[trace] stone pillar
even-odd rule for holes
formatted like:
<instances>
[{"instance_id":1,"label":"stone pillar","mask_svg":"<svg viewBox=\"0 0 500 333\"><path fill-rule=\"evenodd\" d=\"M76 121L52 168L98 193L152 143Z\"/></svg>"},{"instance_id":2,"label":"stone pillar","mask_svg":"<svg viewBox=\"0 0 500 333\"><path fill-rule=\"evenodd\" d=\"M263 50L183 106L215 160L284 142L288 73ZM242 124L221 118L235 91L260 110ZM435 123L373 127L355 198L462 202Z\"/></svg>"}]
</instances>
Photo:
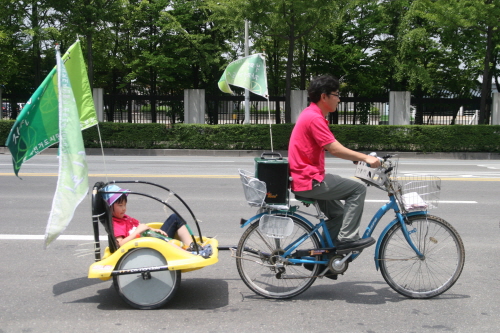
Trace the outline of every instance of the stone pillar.
<instances>
[{"instance_id":1,"label":"stone pillar","mask_svg":"<svg viewBox=\"0 0 500 333\"><path fill-rule=\"evenodd\" d=\"M498 92L494 93L493 94L493 100L491 114L492 112L491 124L494 125L500 125L500 93Z\"/></svg>"},{"instance_id":2,"label":"stone pillar","mask_svg":"<svg viewBox=\"0 0 500 333\"><path fill-rule=\"evenodd\" d=\"M189 124L205 124L205 89L185 89L184 92L184 123Z\"/></svg>"},{"instance_id":3,"label":"stone pillar","mask_svg":"<svg viewBox=\"0 0 500 333\"><path fill-rule=\"evenodd\" d=\"M308 94L306 90L292 90L291 93L290 97L291 103L291 122L295 124L302 110L306 108L308 102L307 97L308 99Z\"/></svg>"},{"instance_id":4,"label":"stone pillar","mask_svg":"<svg viewBox=\"0 0 500 333\"><path fill-rule=\"evenodd\" d=\"M98 122L103 122L104 120L104 114L103 93L103 88L93 88L93 99L96 112L96 114Z\"/></svg>"},{"instance_id":5,"label":"stone pillar","mask_svg":"<svg viewBox=\"0 0 500 333\"><path fill-rule=\"evenodd\" d=\"M391 91L389 98L389 125L410 125L411 117L410 108L411 96L410 92L406 91Z\"/></svg>"}]
</instances>

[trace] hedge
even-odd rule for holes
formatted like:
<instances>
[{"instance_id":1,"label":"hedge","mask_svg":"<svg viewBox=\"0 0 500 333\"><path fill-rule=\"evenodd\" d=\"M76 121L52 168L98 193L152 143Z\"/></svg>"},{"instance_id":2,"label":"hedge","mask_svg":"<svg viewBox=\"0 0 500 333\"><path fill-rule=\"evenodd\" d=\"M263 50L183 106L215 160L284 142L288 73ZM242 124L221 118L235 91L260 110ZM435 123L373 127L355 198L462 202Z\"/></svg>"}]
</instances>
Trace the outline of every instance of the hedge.
<instances>
[{"instance_id":1,"label":"hedge","mask_svg":"<svg viewBox=\"0 0 500 333\"><path fill-rule=\"evenodd\" d=\"M446 126L432 125L420 125L398 126L380 125L376 126L366 125L330 125L331 130L343 145L352 149L363 151L437 152L500 152L500 126L496 125L450 125ZM151 124L109 123L99 123L104 148L178 149L252 150L270 150L270 144L269 125L260 124L256 125L240 125L236 124L216 125L176 124L172 126L167 126L163 124ZM273 149L278 150L286 150L293 124L272 125L273 139ZM100 147L97 126L83 131L83 135L85 147L90 148ZM4 145L14 121L0 121L0 145Z\"/></svg>"}]
</instances>

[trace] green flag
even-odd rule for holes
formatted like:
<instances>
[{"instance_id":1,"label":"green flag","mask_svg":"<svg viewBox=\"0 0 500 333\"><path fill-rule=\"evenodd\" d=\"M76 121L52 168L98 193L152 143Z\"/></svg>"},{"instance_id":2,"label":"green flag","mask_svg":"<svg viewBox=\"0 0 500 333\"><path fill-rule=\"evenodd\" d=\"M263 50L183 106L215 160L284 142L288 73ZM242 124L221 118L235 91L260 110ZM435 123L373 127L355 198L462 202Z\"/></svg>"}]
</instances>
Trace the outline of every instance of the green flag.
<instances>
[{"instance_id":1,"label":"green flag","mask_svg":"<svg viewBox=\"0 0 500 333\"><path fill-rule=\"evenodd\" d=\"M223 74L218 83L220 90L227 93L233 93L229 86L232 85L247 89L255 94L263 96L267 98L268 94L265 57L261 54L255 54L237 60L229 64Z\"/></svg>"},{"instance_id":2,"label":"green flag","mask_svg":"<svg viewBox=\"0 0 500 333\"><path fill-rule=\"evenodd\" d=\"M49 74L28 101L16 120L9 134L6 144L12 155L14 171L17 176L23 163L59 141L58 114L58 95L56 69L55 67ZM69 79L73 88L81 126L82 130L97 124L97 119L82 53L79 40L68 49L62 58L68 71Z\"/></svg>"},{"instance_id":3,"label":"green flag","mask_svg":"<svg viewBox=\"0 0 500 333\"><path fill-rule=\"evenodd\" d=\"M88 168L85 157L85 150L81 130L81 116L79 116L76 101L76 97L73 91L66 67L62 62L59 51L57 51L57 75L59 122L59 173L57 187L53 200L52 207L47 226L45 236L45 248L63 232L73 217L75 209L78 205L85 197L88 191Z\"/></svg>"},{"instance_id":4,"label":"green flag","mask_svg":"<svg viewBox=\"0 0 500 333\"><path fill-rule=\"evenodd\" d=\"M98 123L92 94L83 55L79 40L70 47L62 58L67 71L78 110L80 124L82 131L97 124Z\"/></svg>"}]
</instances>

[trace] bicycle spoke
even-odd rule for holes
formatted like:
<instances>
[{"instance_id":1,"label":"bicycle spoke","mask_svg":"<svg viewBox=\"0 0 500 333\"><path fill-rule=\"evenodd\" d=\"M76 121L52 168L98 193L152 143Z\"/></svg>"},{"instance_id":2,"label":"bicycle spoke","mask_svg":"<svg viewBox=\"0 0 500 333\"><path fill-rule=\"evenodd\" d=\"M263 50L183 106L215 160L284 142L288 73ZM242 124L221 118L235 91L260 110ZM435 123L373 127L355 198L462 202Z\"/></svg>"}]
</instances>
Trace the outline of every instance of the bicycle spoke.
<instances>
[{"instance_id":1,"label":"bicycle spoke","mask_svg":"<svg viewBox=\"0 0 500 333\"><path fill-rule=\"evenodd\" d=\"M424 256L422 259L418 258L405 239L400 225L396 225L386 234L381 246L381 270L384 278L393 289L406 296L416 298L426 298L438 295L449 289L459 277L463 267L464 254L463 245L459 236L449 224L440 218L428 216L430 217L414 217L410 218L414 231L410 236L414 244Z\"/></svg>"},{"instance_id":2,"label":"bicycle spoke","mask_svg":"<svg viewBox=\"0 0 500 333\"><path fill-rule=\"evenodd\" d=\"M243 235L238 246L236 257L238 272L247 286L256 293L269 298L288 298L299 294L308 288L314 282L318 269L318 265L312 265L312 270L305 269L303 265L288 264L283 256L286 248L290 248L292 244L296 243L298 238L308 234L310 230L309 226L297 219L293 219L294 223L294 229L290 236L282 238L271 238L260 232L258 227L258 223L255 223L248 228ZM320 244L315 235L312 235L301 243L298 249L304 249L319 248ZM270 250L270 254L260 255L262 250ZM253 249L250 253L244 249ZM257 260L257 252L260 256Z\"/></svg>"}]
</instances>

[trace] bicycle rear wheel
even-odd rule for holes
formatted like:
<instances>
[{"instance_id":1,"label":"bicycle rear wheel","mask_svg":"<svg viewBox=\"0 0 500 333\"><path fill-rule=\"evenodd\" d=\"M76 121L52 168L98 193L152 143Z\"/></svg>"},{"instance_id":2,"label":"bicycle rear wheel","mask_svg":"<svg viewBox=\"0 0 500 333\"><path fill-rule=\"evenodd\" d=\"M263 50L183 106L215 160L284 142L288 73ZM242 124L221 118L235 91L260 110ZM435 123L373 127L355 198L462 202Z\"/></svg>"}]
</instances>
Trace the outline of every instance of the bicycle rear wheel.
<instances>
[{"instance_id":1,"label":"bicycle rear wheel","mask_svg":"<svg viewBox=\"0 0 500 333\"><path fill-rule=\"evenodd\" d=\"M260 232L258 221L249 226L240 239L236 253L236 261L238 273L246 285L253 291L258 294L267 298L279 299L290 298L300 294L309 288L314 282L320 268L319 265L311 264L305 267L301 264L288 264L284 262L282 256L284 249L301 237L310 233L312 229L304 222L294 217L290 216L293 221L293 231L288 237L282 238L271 238ZM306 239L297 249L315 249L320 248L320 243L316 234Z\"/></svg>"},{"instance_id":2,"label":"bicycle rear wheel","mask_svg":"<svg viewBox=\"0 0 500 333\"><path fill-rule=\"evenodd\" d=\"M419 259L404 237L400 224L395 224L387 233L381 243L380 254L380 267L382 275L391 288L401 294L410 298L431 298L443 293L453 286L461 274L465 258L465 250L461 239L458 233L449 223L438 217L426 215L408 217L410 224L407 225L413 243L425 257L423 259Z\"/></svg>"}]
</instances>

